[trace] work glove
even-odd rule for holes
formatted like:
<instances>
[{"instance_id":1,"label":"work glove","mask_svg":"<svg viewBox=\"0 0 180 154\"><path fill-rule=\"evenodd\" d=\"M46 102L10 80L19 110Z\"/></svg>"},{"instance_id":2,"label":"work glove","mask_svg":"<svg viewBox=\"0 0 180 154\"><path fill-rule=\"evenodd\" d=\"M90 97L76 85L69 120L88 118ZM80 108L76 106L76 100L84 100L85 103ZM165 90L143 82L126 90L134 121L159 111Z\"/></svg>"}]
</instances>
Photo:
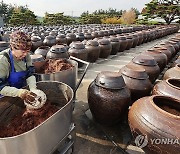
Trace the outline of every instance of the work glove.
<instances>
[{"instance_id":1,"label":"work glove","mask_svg":"<svg viewBox=\"0 0 180 154\"><path fill-rule=\"evenodd\" d=\"M34 103L37 96L36 94L28 90L24 89L19 89L18 96L19 97L23 100L25 101L23 102L26 102L28 104L33 104Z\"/></svg>"},{"instance_id":2,"label":"work glove","mask_svg":"<svg viewBox=\"0 0 180 154\"><path fill-rule=\"evenodd\" d=\"M27 84L29 87L30 91L34 89L37 89L36 83L36 79L34 75L31 76L26 79Z\"/></svg>"},{"instance_id":3,"label":"work glove","mask_svg":"<svg viewBox=\"0 0 180 154\"><path fill-rule=\"evenodd\" d=\"M37 89L33 89L32 92L36 94L35 100L32 102L31 101L31 105L29 102L29 104L25 102L24 102L28 110L29 109L38 109L42 107L46 102L47 98L45 93L41 90Z\"/></svg>"}]
</instances>

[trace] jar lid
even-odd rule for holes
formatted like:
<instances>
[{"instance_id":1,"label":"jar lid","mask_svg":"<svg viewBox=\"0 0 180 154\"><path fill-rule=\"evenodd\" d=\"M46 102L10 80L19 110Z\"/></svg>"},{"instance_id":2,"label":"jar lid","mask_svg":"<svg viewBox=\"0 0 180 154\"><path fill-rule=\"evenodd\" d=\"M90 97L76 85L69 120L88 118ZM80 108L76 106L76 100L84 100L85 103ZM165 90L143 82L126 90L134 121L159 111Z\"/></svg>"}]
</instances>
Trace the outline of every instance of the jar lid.
<instances>
[{"instance_id":1,"label":"jar lid","mask_svg":"<svg viewBox=\"0 0 180 154\"><path fill-rule=\"evenodd\" d=\"M106 39L100 39L98 40L99 44L103 45L107 45L110 44L110 41Z\"/></svg>"},{"instance_id":2,"label":"jar lid","mask_svg":"<svg viewBox=\"0 0 180 154\"><path fill-rule=\"evenodd\" d=\"M50 52L55 53L63 53L67 52L67 48L63 45L55 45L50 48Z\"/></svg>"},{"instance_id":3,"label":"jar lid","mask_svg":"<svg viewBox=\"0 0 180 154\"><path fill-rule=\"evenodd\" d=\"M31 39L31 41L35 42L40 41L41 41L41 38L38 36L32 36Z\"/></svg>"},{"instance_id":4,"label":"jar lid","mask_svg":"<svg viewBox=\"0 0 180 154\"><path fill-rule=\"evenodd\" d=\"M152 56L144 55L139 55L136 57L132 59L134 60L132 60L134 63L146 66L156 66L157 64L157 63L153 57Z\"/></svg>"},{"instance_id":5,"label":"jar lid","mask_svg":"<svg viewBox=\"0 0 180 154\"><path fill-rule=\"evenodd\" d=\"M46 35L45 39L50 40L55 39L55 37L51 35L47 36Z\"/></svg>"},{"instance_id":6,"label":"jar lid","mask_svg":"<svg viewBox=\"0 0 180 154\"><path fill-rule=\"evenodd\" d=\"M59 34L56 38L65 38L67 37L63 34Z\"/></svg>"},{"instance_id":7,"label":"jar lid","mask_svg":"<svg viewBox=\"0 0 180 154\"><path fill-rule=\"evenodd\" d=\"M116 37L110 37L109 41L110 40L112 42L119 42L119 39Z\"/></svg>"},{"instance_id":8,"label":"jar lid","mask_svg":"<svg viewBox=\"0 0 180 154\"><path fill-rule=\"evenodd\" d=\"M68 33L67 32L66 37L76 38L76 35L73 33Z\"/></svg>"},{"instance_id":9,"label":"jar lid","mask_svg":"<svg viewBox=\"0 0 180 154\"><path fill-rule=\"evenodd\" d=\"M93 40L90 40L86 42L86 45L93 46L99 46L99 43L97 41Z\"/></svg>"},{"instance_id":10,"label":"jar lid","mask_svg":"<svg viewBox=\"0 0 180 154\"><path fill-rule=\"evenodd\" d=\"M137 79L145 79L149 78L148 74L146 73L145 69L139 66L136 66L128 64L126 65L121 69L121 73L126 76Z\"/></svg>"},{"instance_id":11,"label":"jar lid","mask_svg":"<svg viewBox=\"0 0 180 154\"><path fill-rule=\"evenodd\" d=\"M33 54L35 55L30 55L32 62L32 63L37 62L44 61L44 59L42 55L38 54Z\"/></svg>"},{"instance_id":12,"label":"jar lid","mask_svg":"<svg viewBox=\"0 0 180 154\"><path fill-rule=\"evenodd\" d=\"M116 72L104 71L100 73L99 73L95 79L95 83L96 85L104 88L113 89L121 89L125 87L126 86L123 78L121 74L121 73Z\"/></svg>"},{"instance_id":13,"label":"jar lid","mask_svg":"<svg viewBox=\"0 0 180 154\"><path fill-rule=\"evenodd\" d=\"M77 49L85 49L85 45L81 42L73 42L70 44L70 48Z\"/></svg>"},{"instance_id":14,"label":"jar lid","mask_svg":"<svg viewBox=\"0 0 180 154\"><path fill-rule=\"evenodd\" d=\"M118 36L118 39L121 40L126 40L126 37L124 36Z\"/></svg>"}]
</instances>

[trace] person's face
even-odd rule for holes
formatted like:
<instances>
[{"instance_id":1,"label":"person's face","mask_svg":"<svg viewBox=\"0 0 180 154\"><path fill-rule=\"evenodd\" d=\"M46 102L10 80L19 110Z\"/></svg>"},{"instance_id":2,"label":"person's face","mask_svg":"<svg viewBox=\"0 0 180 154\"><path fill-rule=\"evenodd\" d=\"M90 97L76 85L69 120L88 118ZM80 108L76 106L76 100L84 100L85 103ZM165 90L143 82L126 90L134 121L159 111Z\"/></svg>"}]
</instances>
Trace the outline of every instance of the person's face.
<instances>
[{"instance_id":1,"label":"person's face","mask_svg":"<svg viewBox=\"0 0 180 154\"><path fill-rule=\"evenodd\" d=\"M16 59L21 60L26 57L26 55L31 51L29 50L21 50L13 48L12 49L12 53L14 57L15 55Z\"/></svg>"}]
</instances>

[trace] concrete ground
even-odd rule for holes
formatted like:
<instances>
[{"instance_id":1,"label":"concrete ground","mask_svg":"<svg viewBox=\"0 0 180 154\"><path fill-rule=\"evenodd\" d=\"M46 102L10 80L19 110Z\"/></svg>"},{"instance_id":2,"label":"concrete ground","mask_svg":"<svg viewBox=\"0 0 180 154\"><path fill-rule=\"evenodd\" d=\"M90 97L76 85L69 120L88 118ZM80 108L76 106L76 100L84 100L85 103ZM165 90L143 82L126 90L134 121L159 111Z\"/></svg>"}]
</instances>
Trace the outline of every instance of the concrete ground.
<instances>
[{"instance_id":1,"label":"concrete ground","mask_svg":"<svg viewBox=\"0 0 180 154\"><path fill-rule=\"evenodd\" d=\"M95 78L97 74L102 71L120 71L118 70L132 60L131 59L140 53L154 46L163 42L169 38L174 36L174 34L146 43L131 49L117 54L117 55L110 56L106 59L100 59L95 63L90 64L89 68L77 92L76 97L76 101L75 108L73 114L74 120L76 127L76 139L74 149L74 153L77 154L119 154L123 153L136 154L140 154L145 153L141 149L135 146L128 124L127 119L127 115L124 121L112 127L107 127L99 124L93 120L91 113L88 106L87 95L87 90L89 85ZM83 69L79 69L79 74L78 72L79 78L82 75Z\"/></svg>"}]
</instances>

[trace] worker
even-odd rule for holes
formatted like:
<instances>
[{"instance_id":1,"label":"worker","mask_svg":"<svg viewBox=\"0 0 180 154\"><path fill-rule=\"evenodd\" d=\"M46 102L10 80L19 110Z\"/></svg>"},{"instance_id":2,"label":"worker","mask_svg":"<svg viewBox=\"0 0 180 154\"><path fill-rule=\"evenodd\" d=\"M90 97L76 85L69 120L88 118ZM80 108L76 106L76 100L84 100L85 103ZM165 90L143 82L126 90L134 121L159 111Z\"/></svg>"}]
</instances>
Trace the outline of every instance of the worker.
<instances>
[{"instance_id":1,"label":"worker","mask_svg":"<svg viewBox=\"0 0 180 154\"><path fill-rule=\"evenodd\" d=\"M29 53L31 49L32 45L32 43L30 37L25 33L21 31L14 31L10 36L10 48L5 50L0 53L0 91L1 97L4 96L19 97L25 101L25 102L30 104L36 100L34 99L38 96L35 93L31 92L33 89L37 89L35 76L33 74L34 70ZM24 89L22 88L27 85L28 85L30 90Z\"/></svg>"}]
</instances>

